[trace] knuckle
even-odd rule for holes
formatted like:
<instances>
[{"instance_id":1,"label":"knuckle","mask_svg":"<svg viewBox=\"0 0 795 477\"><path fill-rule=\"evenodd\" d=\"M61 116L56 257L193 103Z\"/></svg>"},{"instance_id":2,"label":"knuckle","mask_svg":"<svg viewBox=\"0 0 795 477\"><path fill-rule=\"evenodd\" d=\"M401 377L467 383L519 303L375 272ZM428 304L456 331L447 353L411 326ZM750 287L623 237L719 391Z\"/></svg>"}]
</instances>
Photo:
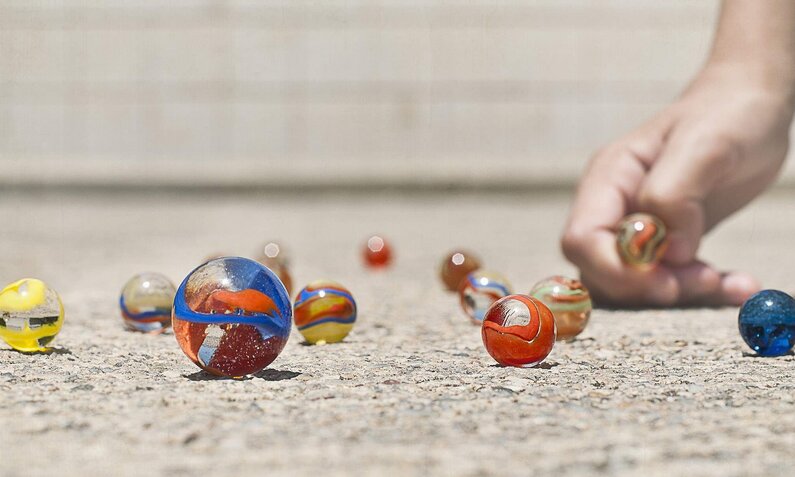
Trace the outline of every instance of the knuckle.
<instances>
[{"instance_id":1,"label":"knuckle","mask_svg":"<svg viewBox=\"0 0 795 477\"><path fill-rule=\"evenodd\" d=\"M602 163L607 163L612 164L615 160L616 157L620 157L630 153L630 149L624 142L615 142L602 147L596 151L591 158L590 162L594 165L598 165Z\"/></svg>"},{"instance_id":2,"label":"knuckle","mask_svg":"<svg viewBox=\"0 0 795 477\"><path fill-rule=\"evenodd\" d=\"M579 227L574 225L570 225L566 229L563 234L560 241L561 249L565 257L576 264L582 252L587 247L588 241L588 235L586 231Z\"/></svg>"},{"instance_id":3,"label":"knuckle","mask_svg":"<svg viewBox=\"0 0 795 477\"><path fill-rule=\"evenodd\" d=\"M643 210L657 211L666 209L670 204L680 202L682 191L677 189L674 184L662 182L654 182L647 184L639 193L638 200L638 204Z\"/></svg>"},{"instance_id":4,"label":"knuckle","mask_svg":"<svg viewBox=\"0 0 795 477\"><path fill-rule=\"evenodd\" d=\"M737 156L737 145L731 140L724 137L713 137L698 141L694 147L694 151L695 155L701 158L707 165L716 170L731 166Z\"/></svg>"}]
</instances>

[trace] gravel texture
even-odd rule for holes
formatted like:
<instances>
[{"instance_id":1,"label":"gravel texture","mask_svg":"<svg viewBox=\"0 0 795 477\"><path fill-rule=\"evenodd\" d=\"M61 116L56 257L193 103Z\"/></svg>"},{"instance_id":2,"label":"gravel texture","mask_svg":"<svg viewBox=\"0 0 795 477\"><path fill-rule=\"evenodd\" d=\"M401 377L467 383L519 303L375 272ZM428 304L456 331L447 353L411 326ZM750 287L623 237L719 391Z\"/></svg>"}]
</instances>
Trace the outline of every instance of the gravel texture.
<instances>
[{"instance_id":1,"label":"gravel texture","mask_svg":"<svg viewBox=\"0 0 795 477\"><path fill-rule=\"evenodd\" d=\"M353 475L683 475L791 475L795 459L795 356L763 360L750 354L737 333L736 309L594 311L589 328L574 343L560 343L545 363L533 369L498 368L482 347L479 330L462 315L455 297L442 291L436 276L437 263L448 249L461 245L479 251L488 267L506 274L521 293L546 275L574 272L558 253L557 239L569 204L567 195L447 197L219 195L62 195L0 194L0 277L4 283L25 276L39 277L61 292L68 316L52 354L25 355L0 346L0 475ZM297 286L317 278L332 278L348 286L360 304L359 320L353 333L341 345L305 346L296 331L281 356L264 372L245 380L217 379L200 372L180 351L172 335L146 336L123 331L117 305L119 289L132 274L147 270L162 271L178 282L209 253L253 255L261 242L278 239L288 247ZM795 196L780 195L763 198L724 226L703 244L706 258L755 273L769 286L792 290ZM391 239L398 257L393 269L371 274L362 267L358 252L368 234L379 231Z\"/></svg>"}]
</instances>

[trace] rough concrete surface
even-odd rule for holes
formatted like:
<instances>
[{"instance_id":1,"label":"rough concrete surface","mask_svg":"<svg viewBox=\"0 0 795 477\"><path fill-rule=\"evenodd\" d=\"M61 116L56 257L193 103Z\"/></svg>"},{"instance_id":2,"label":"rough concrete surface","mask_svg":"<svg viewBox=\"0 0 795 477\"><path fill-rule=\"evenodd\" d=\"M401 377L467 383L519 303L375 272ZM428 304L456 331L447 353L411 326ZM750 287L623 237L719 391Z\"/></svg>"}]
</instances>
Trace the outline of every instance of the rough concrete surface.
<instances>
[{"instance_id":1,"label":"rough concrete surface","mask_svg":"<svg viewBox=\"0 0 795 477\"><path fill-rule=\"evenodd\" d=\"M555 273L574 273L558 253L557 238L566 213L567 196L394 197L390 196L224 196L54 195L0 194L0 278L4 283L27 275L42 278L62 293L68 317L52 354L25 355L0 347L0 475L407 475L752 475L791 475L795 459L795 356L765 360L749 355L737 332L736 309L594 311L590 326L576 342L558 344L544 365L531 370L496 367L481 345L479 330L463 318L455 298L441 291L436 275L437 263L446 250L459 245L478 250L489 267L507 274L518 291L527 291L536 280ZM306 347L295 330L283 354L264 372L245 380L215 379L201 372L181 353L172 335L148 336L123 332L116 302L123 283L137 271L158 270L179 281L208 254L219 252L251 256L269 238L283 241L291 255L297 284L323 277L339 280L352 290L361 307L357 326L344 344ZM795 197L781 195L763 198L716 231L703 245L706 259L755 273L769 286L792 290ZM359 262L359 247L371 232L381 232L394 242L397 264L385 273L368 273Z\"/></svg>"}]
</instances>

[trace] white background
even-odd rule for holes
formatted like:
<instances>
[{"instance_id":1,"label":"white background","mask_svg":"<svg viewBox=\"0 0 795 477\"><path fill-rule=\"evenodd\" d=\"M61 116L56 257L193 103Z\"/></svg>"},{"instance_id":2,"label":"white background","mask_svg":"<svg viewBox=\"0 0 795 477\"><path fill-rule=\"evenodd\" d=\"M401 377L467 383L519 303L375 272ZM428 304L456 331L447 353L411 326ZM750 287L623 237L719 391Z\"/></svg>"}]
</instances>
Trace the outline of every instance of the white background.
<instances>
[{"instance_id":1,"label":"white background","mask_svg":"<svg viewBox=\"0 0 795 477\"><path fill-rule=\"evenodd\" d=\"M370 181L414 182L426 180L497 181L504 177L530 184L572 185L592 151L652 115L675 96L702 62L709 47L718 5L716 1L568 0L449 2L424 0L342 1L132 1L123 2L85 1L0 1L0 159L5 165L0 182L33 182L253 184Z\"/></svg>"}]
</instances>

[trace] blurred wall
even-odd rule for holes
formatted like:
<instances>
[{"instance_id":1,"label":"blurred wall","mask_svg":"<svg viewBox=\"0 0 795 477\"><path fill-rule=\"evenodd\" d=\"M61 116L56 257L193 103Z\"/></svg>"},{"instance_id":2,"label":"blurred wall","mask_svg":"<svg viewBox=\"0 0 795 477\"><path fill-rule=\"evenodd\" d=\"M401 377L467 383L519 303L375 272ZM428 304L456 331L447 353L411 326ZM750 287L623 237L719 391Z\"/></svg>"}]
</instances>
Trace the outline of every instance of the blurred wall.
<instances>
[{"instance_id":1,"label":"blurred wall","mask_svg":"<svg viewBox=\"0 0 795 477\"><path fill-rule=\"evenodd\" d=\"M271 183L357 181L498 181L502 178L534 184L571 184L576 178L593 149L642 121L673 98L702 61L710 43L717 1L599 0L565 0L450 2L431 0L275 0L264 2L242 0L100 1L5 1L0 1L0 161L17 166L6 169L2 181L102 182Z\"/></svg>"}]
</instances>

